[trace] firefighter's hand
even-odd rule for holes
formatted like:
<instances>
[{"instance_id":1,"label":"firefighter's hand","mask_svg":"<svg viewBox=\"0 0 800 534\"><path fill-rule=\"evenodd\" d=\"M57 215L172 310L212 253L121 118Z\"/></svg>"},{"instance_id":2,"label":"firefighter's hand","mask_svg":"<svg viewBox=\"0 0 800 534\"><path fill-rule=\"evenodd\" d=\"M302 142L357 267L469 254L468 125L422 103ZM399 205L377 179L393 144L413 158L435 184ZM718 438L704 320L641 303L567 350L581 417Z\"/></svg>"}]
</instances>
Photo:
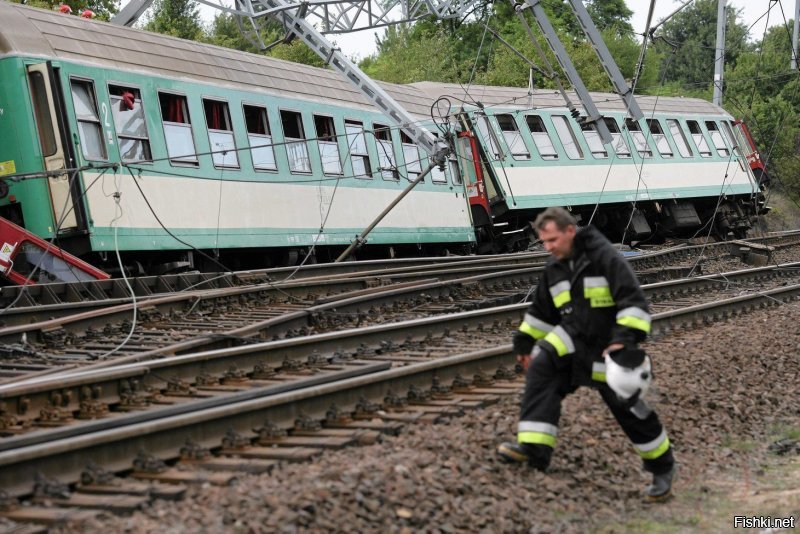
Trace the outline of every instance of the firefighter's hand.
<instances>
[{"instance_id":1,"label":"firefighter's hand","mask_svg":"<svg viewBox=\"0 0 800 534\"><path fill-rule=\"evenodd\" d=\"M523 372L527 372L531 359L532 359L530 354L519 354L516 356L517 362L522 366Z\"/></svg>"},{"instance_id":2,"label":"firefighter's hand","mask_svg":"<svg viewBox=\"0 0 800 534\"><path fill-rule=\"evenodd\" d=\"M513 337L513 348L515 353L519 355L524 355L529 354L533 348L535 341L531 336L523 332L516 331Z\"/></svg>"}]
</instances>

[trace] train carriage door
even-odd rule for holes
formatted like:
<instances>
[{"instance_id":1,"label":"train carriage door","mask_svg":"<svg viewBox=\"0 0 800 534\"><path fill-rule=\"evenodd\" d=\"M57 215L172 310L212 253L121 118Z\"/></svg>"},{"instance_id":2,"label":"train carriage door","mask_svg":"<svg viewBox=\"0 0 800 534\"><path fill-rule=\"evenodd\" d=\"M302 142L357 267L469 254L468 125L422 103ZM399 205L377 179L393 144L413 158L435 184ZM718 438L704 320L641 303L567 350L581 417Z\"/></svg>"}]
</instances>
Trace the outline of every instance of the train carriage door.
<instances>
[{"instance_id":1,"label":"train carriage door","mask_svg":"<svg viewBox=\"0 0 800 534\"><path fill-rule=\"evenodd\" d=\"M53 216L57 227L53 231L63 232L77 229L79 225L79 217L70 186L69 174L66 172L68 156L63 140L63 121L59 110L61 99L55 88L55 78L52 66L49 62L31 65L27 67L30 90L43 158L45 171L64 171L64 173L49 175L48 180Z\"/></svg>"}]
</instances>

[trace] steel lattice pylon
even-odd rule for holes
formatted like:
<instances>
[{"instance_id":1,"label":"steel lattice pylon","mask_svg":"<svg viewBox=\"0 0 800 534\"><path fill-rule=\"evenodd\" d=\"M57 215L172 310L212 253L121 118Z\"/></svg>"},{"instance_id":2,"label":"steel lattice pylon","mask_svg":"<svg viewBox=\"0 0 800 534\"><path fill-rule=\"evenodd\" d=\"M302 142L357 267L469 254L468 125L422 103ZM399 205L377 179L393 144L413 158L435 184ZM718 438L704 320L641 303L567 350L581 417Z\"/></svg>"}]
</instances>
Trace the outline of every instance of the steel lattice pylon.
<instances>
[{"instance_id":1,"label":"steel lattice pylon","mask_svg":"<svg viewBox=\"0 0 800 534\"><path fill-rule=\"evenodd\" d=\"M196 0L204 5L247 19L258 20L288 9L298 10L321 34L338 34L383 27L394 24L415 21L428 16L444 19L462 18L481 4L473 0L388 0L384 1L364 0L357 1L343 0L331 0L289 1L285 7L271 7L259 0L237 0L233 2L225 0ZM116 24L131 26L152 3L152 0L130 0L111 21Z\"/></svg>"}]
</instances>

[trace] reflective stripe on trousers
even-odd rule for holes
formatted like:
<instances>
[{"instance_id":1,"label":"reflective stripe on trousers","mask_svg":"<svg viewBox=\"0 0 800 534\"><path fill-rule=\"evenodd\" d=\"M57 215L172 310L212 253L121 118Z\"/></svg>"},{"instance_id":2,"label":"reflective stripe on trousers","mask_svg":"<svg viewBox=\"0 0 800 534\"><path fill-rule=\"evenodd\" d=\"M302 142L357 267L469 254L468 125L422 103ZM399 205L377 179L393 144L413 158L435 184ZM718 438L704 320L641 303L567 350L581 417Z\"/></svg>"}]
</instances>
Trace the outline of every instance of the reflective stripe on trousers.
<instances>
[{"instance_id":1,"label":"reflective stripe on trousers","mask_svg":"<svg viewBox=\"0 0 800 534\"><path fill-rule=\"evenodd\" d=\"M518 425L518 442L521 443L546 445L552 448L555 446L558 429L556 426L549 423L526 421L521 421Z\"/></svg>"},{"instance_id":2,"label":"reflective stripe on trousers","mask_svg":"<svg viewBox=\"0 0 800 534\"><path fill-rule=\"evenodd\" d=\"M666 453L670 446L669 440L665 430L662 430L661 434L656 438L649 442L641 444L634 444L634 448L641 457L646 460L653 460L661 456Z\"/></svg>"}]
</instances>

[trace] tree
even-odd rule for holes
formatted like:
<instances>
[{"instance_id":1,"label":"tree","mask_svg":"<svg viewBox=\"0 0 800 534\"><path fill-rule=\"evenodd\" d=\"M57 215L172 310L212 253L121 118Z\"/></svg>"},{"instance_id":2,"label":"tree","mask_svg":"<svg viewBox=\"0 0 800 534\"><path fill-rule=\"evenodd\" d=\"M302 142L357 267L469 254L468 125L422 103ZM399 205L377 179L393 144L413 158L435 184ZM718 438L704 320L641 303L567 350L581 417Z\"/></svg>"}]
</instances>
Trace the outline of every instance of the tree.
<instances>
[{"instance_id":1,"label":"tree","mask_svg":"<svg viewBox=\"0 0 800 534\"><path fill-rule=\"evenodd\" d=\"M724 102L726 109L734 116L743 118L751 130L762 157L767 162L768 172L792 196L800 196L800 163L798 159L800 134L800 122L797 117L800 112L800 82L797 72L790 69L791 41L789 31L790 23L786 26L776 26L769 29L762 42L741 53L736 64L726 68Z\"/></svg>"},{"instance_id":2,"label":"tree","mask_svg":"<svg viewBox=\"0 0 800 534\"><path fill-rule=\"evenodd\" d=\"M266 51L262 50L255 40L255 34L252 41L244 36L234 16L226 13L219 13L215 17L211 25L207 40L212 44L242 51L265 55L294 62L320 67L324 66L323 60L300 40L296 39L287 44L279 44ZM261 19L261 23L256 30L245 20L242 26L251 34L257 33L266 47L285 38L285 30L281 24L271 19Z\"/></svg>"},{"instance_id":3,"label":"tree","mask_svg":"<svg viewBox=\"0 0 800 534\"><path fill-rule=\"evenodd\" d=\"M709 86L713 80L716 42L717 0L698 0L665 23L657 34L661 39L656 42L656 49L664 56L665 60L662 65L661 78L667 82L677 82L688 88ZM731 66L735 64L740 53L747 48L747 27L738 22L740 10L728 8L726 15L727 21L725 63Z\"/></svg>"},{"instance_id":4,"label":"tree","mask_svg":"<svg viewBox=\"0 0 800 534\"><path fill-rule=\"evenodd\" d=\"M384 38L378 41L378 54L364 59L359 65L366 74L373 78L394 83L410 83L418 81L439 81L454 82L459 80L458 55L451 38L436 27L413 29L406 25L390 26Z\"/></svg>"},{"instance_id":5,"label":"tree","mask_svg":"<svg viewBox=\"0 0 800 534\"><path fill-rule=\"evenodd\" d=\"M200 41L205 37L205 32L200 22L198 3L193 0L155 0L151 18L142 26L146 30L189 40Z\"/></svg>"},{"instance_id":6,"label":"tree","mask_svg":"<svg viewBox=\"0 0 800 534\"><path fill-rule=\"evenodd\" d=\"M87 9L91 10L94 14L93 18L101 20L108 20L118 11L116 0L31 0L27 1L23 0L11 0L11 2L47 9L57 9L61 4L69 6L73 15L80 15L83 11Z\"/></svg>"}]
</instances>

